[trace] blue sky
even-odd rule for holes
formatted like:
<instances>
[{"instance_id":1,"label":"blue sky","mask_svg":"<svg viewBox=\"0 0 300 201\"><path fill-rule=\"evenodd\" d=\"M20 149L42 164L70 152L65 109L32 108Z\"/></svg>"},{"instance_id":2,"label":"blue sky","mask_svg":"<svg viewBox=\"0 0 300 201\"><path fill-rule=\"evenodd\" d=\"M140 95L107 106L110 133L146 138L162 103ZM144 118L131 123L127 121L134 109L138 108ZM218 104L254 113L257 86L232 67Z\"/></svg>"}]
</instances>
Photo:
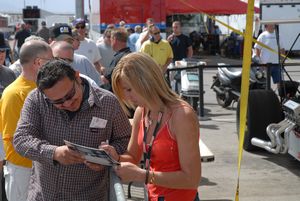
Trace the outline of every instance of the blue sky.
<instances>
[{"instance_id":1,"label":"blue sky","mask_svg":"<svg viewBox=\"0 0 300 201\"><path fill-rule=\"evenodd\" d=\"M75 0L0 0L0 12L21 12L24 7L24 5L27 6L31 6L35 5L42 9L52 12L57 13L74 13L75 15ZM84 0L87 5L88 0ZM86 4L85 6L85 10L87 10L87 6Z\"/></svg>"}]
</instances>

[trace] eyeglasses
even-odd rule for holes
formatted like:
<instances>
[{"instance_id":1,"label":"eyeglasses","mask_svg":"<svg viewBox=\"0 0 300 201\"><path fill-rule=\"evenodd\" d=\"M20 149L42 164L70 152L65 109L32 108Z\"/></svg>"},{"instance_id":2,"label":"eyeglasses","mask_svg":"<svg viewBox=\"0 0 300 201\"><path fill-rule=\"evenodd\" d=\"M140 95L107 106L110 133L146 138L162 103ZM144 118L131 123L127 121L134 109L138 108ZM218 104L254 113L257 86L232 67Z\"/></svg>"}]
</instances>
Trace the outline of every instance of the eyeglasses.
<instances>
[{"instance_id":1,"label":"eyeglasses","mask_svg":"<svg viewBox=\"0 0 300 201\"><path fill-rule=\"evenodd\" d=\"M62 98L55 100L51 100L47 98L47 100L49 103L58 105L59 104L63 104L67 101L72 99L75 96L76 92L76 82L74 79L73 84L73 86L71 90Z\"/></svg>"},{"instance_id":2,"label":"eyeglasses","mask_svg":"<svg viewBox=\"0 0 300 201\"><path fill-rule=\"evenodd\" d=\"M42 60L49 61L53 59L54 58L49 58L37 57L38 58Z\"/></svg>"},{"instance_id":3,"label":"eyeglasses","mask_svg":"<svg viewBox=\"0 0 300 201\"><path fill-rule=\"evenodd\" d=\"M74 28L79 29L84 29L86 27L83 25L79 26L81 25L77 26Z\"/></svg>"},{"instance_id":4,"label":"eyeglasses","mask_svg":"<svg viewBox=\"0 0 300 201\"><path fill-rule=\"evenodd\" d=\"M54 59L59 60L63 60L68 63L69 63L69 64L73 62L73 59L68 58L54 57Z\"/></svg>"},{"instance_id":5,"label":"eyeglasses","mask_svg":"<svg viewBox=\"0 0 300 201\"><path fill-rule=\"evenodd\" d=\"M159 35L160 33L161 32L157 32L153 33L153 35Z\"/></svg>"},{"instance_id":6,"label":"eyeglasses","mask_svg":"<svg viewBox=\"0 0 300 201\"><path fill-rule=\"evenodd\" d=\"M7 51L5 49L1 49L0 52L3 53Z\"/></svg>"}]
</instances>

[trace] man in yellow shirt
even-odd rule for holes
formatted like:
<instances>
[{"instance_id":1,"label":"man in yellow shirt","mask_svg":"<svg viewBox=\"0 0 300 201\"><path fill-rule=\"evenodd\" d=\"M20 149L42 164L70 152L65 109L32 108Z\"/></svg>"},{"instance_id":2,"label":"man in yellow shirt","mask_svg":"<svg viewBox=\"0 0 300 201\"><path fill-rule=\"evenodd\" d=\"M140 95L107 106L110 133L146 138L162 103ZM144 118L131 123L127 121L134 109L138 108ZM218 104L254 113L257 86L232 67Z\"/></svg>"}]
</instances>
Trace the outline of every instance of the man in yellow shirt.
<instances>
[{"instance_id":1,"label":"man in yellow shirt","mask_svg":"<svg viewBox=\"0 0 300 201\"><path fill-rule=\"evenodd\" d=\"M149 28L150 33L151 37L149 40L143 43L140 51L149 55L159 64L162 69L163 73L165 73L169 64L172 62L173 57L173 53L172 48L168 41L163 39L162 38L160 34L160 30L157 26L153 25L152 24Z\"/></svg>"},{"instance_id":2,"label":"man in yellow shirt","mask_svg":"<svg viewBox=\"0 0 300 201\"><path fill-rule=\"evenodd\" d=\"M27 199L27 195L32 163L30 160L19 155L15 150L12 143L14 135L23 105L28 94L32 90L37 87L35 82L38 70L45 63L53 58L51 47L46 42L37 40L33 40L24 43L20 50L20 62L22 66L22 74L11 84L4 90L0 103L0 124L1 126L0 131L2 135L6 157L6 165L4 166L5 188L7 197L9 201L22 201Z\"/></svg>"}]
</instances>

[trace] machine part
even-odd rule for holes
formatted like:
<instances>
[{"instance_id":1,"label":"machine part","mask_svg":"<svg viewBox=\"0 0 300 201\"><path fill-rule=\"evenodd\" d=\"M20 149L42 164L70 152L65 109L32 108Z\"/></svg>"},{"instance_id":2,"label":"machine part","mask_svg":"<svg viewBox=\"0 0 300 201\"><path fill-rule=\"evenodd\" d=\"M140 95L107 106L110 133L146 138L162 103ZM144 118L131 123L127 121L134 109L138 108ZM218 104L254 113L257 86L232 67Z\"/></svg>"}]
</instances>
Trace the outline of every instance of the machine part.
<instances>
[{"instance_id":1,"label":"machine part","mask_svg":"<svg viewBox=\"0 0 300 201\"><path fill-rule=\"evenodd\" d=\"M264 141L270 140L267 135L266 130L267 126L273 123L280 122L283 118L281 107L279 100L276 95L272 90L264 90L257 89L253 90L250 90L249 93L248 103L247 116L245 135L243 148L248 151L253 151L258 148L251 143L251 139L255 137ZM240 104L238 101L237 116L237 128L239 133L239 124L240 110L239 108Z\"/></svg>"},{"instance_id":2,"label":"machine part","mask_svg":"<svg viewBox=\"0 0 300 201\"><path fill-rule=\"evenodd\" d=\"M181 73L181 92L185 94L187 95L185 96L199 96L199 76L197 71L193 70L182 70Z\"/></svg>"},{"instance_id":3,"label":"machine part","mask_svg":"<svg viewBox=\"0 0 300 201\"><path fill-rule=\"evenodd\" d=\"M232 102L233 101L233 97L231 95L228 90L227 90L222 86L221 85L219 78L216 76L215 75L213 84L211 88L216 92L216 99L218 104L224 108L228 107Z\"/></svg>"},{"instance_id":4,"label":"machine part","mask_svg":"<svg viewBox=\"0 0 300 201\"><path fill-rule=\"evenodd\" d=\"M188 102L193 108L196 111L198 111L199 93L199 75L197 71L193 70L182 70L181 73L181 91L180 93L182 98Z\"/></svg>"},{"instance_id":5,"label":"machine part","mask_svg":"<svg viewBox=\"0 0 300 201\"><path fill-rule=\"evenodd\" d=\"M270 124L267 128L267 133L271 141L265 141L257 138L253 138L251 139L251 143L256 146L263 148L269 152L276 154L281 153L286 153L288 146L287 141L284 140L289 138L288 137L288 133L294 128L295 124L286 119L284 119L284 120L277 124ZM283 133L285 133L284 138L282 136Z\"/></svg>"},{"instance_id":6,"label":"machine part","mask_svg":"<svg viewBox=\"0 0 300 201\"><path fill-rule=\"evenodd\" d=\"M241 78L242 72L241 68L238 68L224 67L225 63L220 63L219 62L218 67L219 65L217 74L213 77L213 83L211 87L211 89L213 89L216 94L216 98L219 105L225 108L231 105L232 101L234 101L238 102L240 96L241 86ZM250 73L250 84L249 89L253 90L254 89L265 89L266 85L266 80L264 70L264 68L260 67L252 67Z\"/></svg>"},{"instance_id":7,"label":"machine part","mask_svg":"<svg viewBox=\"0 0 300 201\"><path fill-rule=\"evenodd\" d=\"M233 97L230 93L229 91L225 91L224 93L216 93L216 99L218 104L224 108L227 108L232 102L234 98Z\"/></svg>"},{"instance_id":8,"label":"machine part","mask_svg":"<svg viewBox=\"0 0 300 201\"><path fill-rule=\"evenodd\" d=\"M268 151L272 153L278 154L279 153L284 154L288 152L298 160L300 160L300 142L299 137L296 133L296 129L300 122L300 104L295 102L291 100L286 101L283 106L285 115L285 119L277 124L270 124L267 128L267 133L271 141L265 141L254 137L251 141L253 145L263 148Z\"/></svg>"},{"instance_id":9,"label":"machine part","mask_svg":"<svg viewBox=\"0 0 300 201\"><path fill-rule=\"evenodd\" d=\"M288 149L288 153L291 155L299 161L300 161L300 135L299 133L294 131L293 129L289 134L288 141L288 145L289 145Z\"/></svg>"}]
</instances>

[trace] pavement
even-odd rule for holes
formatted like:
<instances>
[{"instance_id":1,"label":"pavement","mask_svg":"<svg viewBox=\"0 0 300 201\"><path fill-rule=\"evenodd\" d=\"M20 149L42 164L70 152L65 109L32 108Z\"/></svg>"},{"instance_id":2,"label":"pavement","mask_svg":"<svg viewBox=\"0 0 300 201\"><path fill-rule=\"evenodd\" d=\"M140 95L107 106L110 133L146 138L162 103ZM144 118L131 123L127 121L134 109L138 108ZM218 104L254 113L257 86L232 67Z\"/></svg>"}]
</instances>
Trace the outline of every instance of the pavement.
<instances>
[{"instance_id":1,"label":"pavement","mask_svg":"<svg viewBox=\"0 0 300 201\"><path fill-rule=\"evenodd\" d=\"M217 104L215 94L210 88L212 81L212 76L216 75L217 69L204 69L204 115L207 118L200 119L200 131L201 139L214 155L215 160L211 162L202 162L202 178L198 188L198 191L201 201L234 201L238 177L238 135L236 129L236 102L227 108L223 108ZM239 200L244 201L300 201L300 193L299 189L300 183L300 162L296 160L288 154L280 155L275 155L260 149L260 151L252 152L243 151L243 155L241 167L239 195ZM207 63L207 65L214 65L218 63L235 64L242 64L242 59L233 59L223 58L217 55L204 55L199 58ZM134 184L131 189L132 198L126 200L130 201L143 200L143 190L142 185ZM300 80L300 75L299 66L289 67L288 70L293 79ZM124 185L126 197L128 185Z\"/></svg>"}]
</instances>

